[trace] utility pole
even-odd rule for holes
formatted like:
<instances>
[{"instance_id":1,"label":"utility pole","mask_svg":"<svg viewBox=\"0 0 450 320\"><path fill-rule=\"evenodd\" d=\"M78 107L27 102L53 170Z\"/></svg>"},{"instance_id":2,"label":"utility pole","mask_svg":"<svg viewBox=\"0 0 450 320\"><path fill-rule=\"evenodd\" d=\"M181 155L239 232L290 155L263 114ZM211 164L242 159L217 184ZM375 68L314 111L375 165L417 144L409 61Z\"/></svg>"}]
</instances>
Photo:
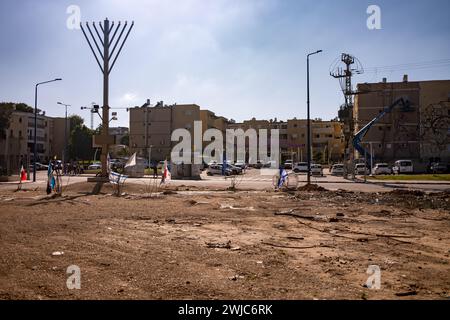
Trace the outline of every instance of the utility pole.
<instances>
[{"instance_id":1,"label":"utility pole","mask_svg":"<svg viewBox=\"0 0 450 320\"><path fill-rule=\"evenodd\" d=\"M318 50L318 51L311 53L307 55L307 160L308 166L307 164L308 169L307 176L307 184L309 185L311 182L311 160L312 154L311 150L312 146L311 144L311 140L310 107L310 94L309 73L309 57L312 55L317 54L322 52L322 50Z\"/></svg>"},{"instance_id":2,"label":"utility pole","mask_svg":"<svg viewBox=\"0 0 450 320\"><path fill-rule=\"evenodd\" d=\"M102 22L98 23L100 30L100 32L94 21L92 24L97 37L96 39L90 27L88 22L86 22L86 27L91 37L89 38L84 29L82 23L79 24L100 69L103 75L103 94L102 127L102 133L98 136L94 136L95 144L99 144L102 145L101 161L102 169L102 177L107 177L107 157L109 145L113 144L114 138L109 135L109 75L112 70L123 47L134 25L134 22L132 22L126 34L125 38L121 41L123 35L128 26L128 22L125 23L121 29L121 21L114 29L114 22L111 23L107 18ZM119 30L121 30L117 39L115 38ZM97 52L94 49L91 40L95 45ZM117 53L116 50L120 42L121 43ZM100 45L104 46L102 51Z\"/></svg>"},{"instance_id":3,"label":"utility pole","mask_svg":"<svg viewBox=\"0 0 450 320\"><path fill-rule=\"evenodd\" d=\"M33 182L36 182L36 171L37 151L37 117L38 109L37 111L38 95L38 86L40 85L62 80L61 78L57 78L55 79L46 81L38 83L35 86L35 100L34 121L34 136L33 157Z\"/></svg>"},{"instance_id":4,"label":"utility pole","mask_svg":"<svg viewBox=\"0 0 450 320\"><path fill-rule=\"evenodd\" d=\"M64 148L62 156L62 160L63 170L64 174L66 174L66 164L67 146L67 107L72 106L70 105L59 102L56 103L63 106L65 106L65 123L64 142Z\"/></svg>"},{"instance_id":5,"label":"utility pole","mask_svg":"<svg viewBox=\"0 0 450 320\"><path fill-rule=\"evenodd\" d=\"M344 123L344 131L346 147L344 151L344 162L346 161L348 155L348 162L346 168L351 170L353 179L355 178L354 171L354 164L353 162L354 152L352 143L354 135L355 128L353 116L353 96L360 93L352 90L352 77L356 74L362 74L364 71L361 62L355 57L349 54L342 53L340 57L332 67L329 74L334 78L339 79L340 84L345 100L345 104L339 111L339 115L340 121ZM345 69L339 66L339 62L341 62L345 65Z\"/></svg>"}]
</instances>

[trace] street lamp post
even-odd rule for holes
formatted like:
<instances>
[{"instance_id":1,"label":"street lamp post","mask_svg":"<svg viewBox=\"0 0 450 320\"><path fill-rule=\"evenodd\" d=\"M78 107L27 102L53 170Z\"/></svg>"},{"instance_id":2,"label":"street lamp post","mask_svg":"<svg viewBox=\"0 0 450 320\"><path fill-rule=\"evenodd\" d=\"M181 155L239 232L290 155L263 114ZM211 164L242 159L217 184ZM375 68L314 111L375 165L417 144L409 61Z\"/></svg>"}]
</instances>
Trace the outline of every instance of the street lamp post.
<instances>
[{"instance_id":1,"label":"street lamp post","mask_svg":"<svg viewBox=\"0 0 450 320\"><path fill-rule=\"evenodd\" d=\"M34 123L34 138L33 157L34 157L33 162L33 182L36 182L36 169L37 149L37 101L38 87L39 85L48 83L56 81L60 81L63 79L59 78L55 79L38 83L35 86L35 102Z\"/></svg>"},{"instance_id":2,"label":"street lamp post","mask_svg":"<svg viewBox=\"0 0 450 320\"><path fill-rule=\"evenodd\" d=\"M322 50L318 50L318 51L311 53L310 52L307 56L307 164L308 168L307 177L307 184L309 185L311 182L311 134L310 113L310 106L309 75L309 57L312 55L317 54L322 52Z\"/></svg>"},{"instance_id":3,"label":"street lamp post","mask_svg":"<svg viewBox=\"0 0 450 320\"><path fill-rule=\"evenodd\" d=\"M62 160L64 171L65 174L66 172L66 163L65 161L67 153L67 107L69 107L72 105L61 103L62 102L57 102L57 104L64 106L65 106L65 126L64 139L65 143L64 144L64 148L62 156Z\"/></svg>"}]
</instances>

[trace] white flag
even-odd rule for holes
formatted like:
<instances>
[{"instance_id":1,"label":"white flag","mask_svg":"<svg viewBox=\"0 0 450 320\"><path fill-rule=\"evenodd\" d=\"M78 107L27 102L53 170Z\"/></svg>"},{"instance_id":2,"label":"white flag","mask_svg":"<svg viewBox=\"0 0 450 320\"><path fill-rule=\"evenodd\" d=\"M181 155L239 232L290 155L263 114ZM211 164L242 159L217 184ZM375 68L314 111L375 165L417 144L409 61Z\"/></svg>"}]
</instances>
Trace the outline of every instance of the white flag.
<instances>
[{"instance_id":1,"label":"white flag","mask_svg":"<svg viewBox=\"0 0 450 320\"><path fill-rule=\"evenodd\" d=\"M111 172L111 166L110 155L108 152L107 157L107 171L108 173Z\"/></svg>"},{"instance_id":2,"label":"white flag","mask_svg":"<svg viewBox=\"0 0 450 320\"><path fill-rule=\"evenodd\" d=\"M164 183L167 184L170 182L171 178L171 174L168 167L168 163L166 159L164 162L164 167L162 177L160 184L160 185Z\"/></svg>"},{"instance_id":3,"label":"white flag","mask_svg":"<svg viewBox=\"0 0 450 320\"><path fill-rule=\"evenodd\" d=\"M125 166L125 168L132 166L136 166L136 153L134 153L129 159L126 163Z\"/></svg>"}]
</instances>

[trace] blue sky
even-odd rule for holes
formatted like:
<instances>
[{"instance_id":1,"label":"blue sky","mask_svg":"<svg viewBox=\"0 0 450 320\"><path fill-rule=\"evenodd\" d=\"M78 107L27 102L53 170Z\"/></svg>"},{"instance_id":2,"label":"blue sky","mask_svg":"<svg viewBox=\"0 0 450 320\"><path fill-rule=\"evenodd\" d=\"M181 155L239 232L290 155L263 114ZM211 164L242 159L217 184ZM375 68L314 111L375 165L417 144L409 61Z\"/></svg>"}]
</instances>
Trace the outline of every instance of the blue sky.
<instances>
[{"instance_id":1,"label":"blue sky","mask_svg":"<svg viewBox=\"0 0 450 320\"><path fill-rule=\"evenodd\" d=\"M111 74L110 83L110 107L128 107L143 104L148 97L153 102L164 100L167 104L195 103L216 113L239 121L255 117L260 119L306 117L306 53L321 49L325 50L322 54L314 56L311 61L311 98L312 116L327 119L334 118L343 99L338 82L329 76L330 64L343 52L353 53L368 70L374 67L450 59L450 0L413 1L401 0L284 1L264 0L191 0L181 1L107 0L71 1L55 0L0 0L0 101L24 102L34 106L34 83L62 76L63 81L39 87L39 106L52 116L64 116L64 109L55 102L60 101L73 105L69 112L82 115L89 124L89 112L79 110L81 106L102 102L102 75L80 30L69 30L65 25L69 16L66 12L68 5L77 5L81 8L81 21L99 21L107 17L111 20L135 20L135 26ZM372 72L355 77L355 82L377 82L386 76L389 81L401 81L403 73L408 73L410 80L450 79L450 63L436 68ZM381 30L369 30L366 26L367 8L371 3L381 7ZM120 109L119 119L111 125L128 126L128 113Z\"/></svg>"}]
</instances>

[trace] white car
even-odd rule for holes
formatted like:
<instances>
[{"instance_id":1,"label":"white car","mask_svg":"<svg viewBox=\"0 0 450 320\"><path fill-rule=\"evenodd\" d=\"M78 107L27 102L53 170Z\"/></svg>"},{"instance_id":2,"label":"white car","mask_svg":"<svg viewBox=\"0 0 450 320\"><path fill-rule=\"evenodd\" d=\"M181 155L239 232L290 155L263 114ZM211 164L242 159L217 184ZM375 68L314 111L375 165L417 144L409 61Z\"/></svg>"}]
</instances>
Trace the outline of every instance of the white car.
<instances>
[{"instance_id":1,"label":"white car","mask_svg":"<svg viewBox=\"0 0 450 320\"><path fill-rule=\"evenodd\" d=\"M218 175L222 175L222 164L215 164L217 165L213 165L209 166L206 172L207 175L209 176ZM228 167L227 167L224 172L226 176L232 175L232 169Z\"/></svg>"},{"instance_id":2,"label":"white car","mask_svg":"<svg viewBox=\"0 0 450 320\"><path fill-rule=\"evenodd\" d=\"M274 168L278 169L277 164L277 162L273 160L268 161L266 164L263 165L264 168Z\"/></svg>"},{"instance_id":3,"label":"white car","mask_svg":"<svg viewBox=\"0 0 450 320\"><path fill-rule=\"evenodd\" d=\"M293 161L291 160L286 160L284 164L284 168L287 169L293 169Z\"/></svg>"},{"instance_id":4,"label":"white car","mask_svg":"<svg viewBox=\"0 0 450 320\"><path fill-rule=\"evenodd\" d=\"M359 163L355 165L355 174L358 175L362 175L369 174L369 170L368 169L364 163Z\"/></svg>"},{"instance_id":5,"label":"white car","mask_svg":"<svg viewBox=\"0 0 450 320\"><path fill-rule=\"evenodd\" d=\"M245 169L246 167L246 166L245 162L241 160L237 160L234 165L234 166L238 167L242 169Z\"/></svg>"},{"instance_id":6,"label":"white car","mask_svg":"<svg viewBox=\"0 0 450 320\"><path fill-rule=\"evenodd\" d=\"M301 162L297 163L294 167L293 170L295 173L308 172L308 166L307 162Z\"/></svg>"},{"instance_id":7,"label":"white car","mask_svg":"<svg viewBox=\"0 0 450 320\"><path fill-rule=\"evenodd\" d=\"M319 164L311 164L311 175L318 175L323 177L324 176L323 171L323 169L321 165Z\"/></svg>"},{"instance_id":8,"label":"white car","mask_svg":"<svg viewBox=\"0 0 450 320\"><path fill-rule=\"evenodd\" d=\"M394 168L393 166L392 171L394 174L413 173L413 164L411 160L399 160L394 163Z\"/></svg>"},{"instance_id":9,"label":"white car","mask_svg":"<svg viewBox=\"0 0 450 320\"><path fill-rule=\"evenodd\" d=\"M94 163L88 166L88 170L96 170L101 169L101 163Z\"/></svg>"},{"instance_id":10,"label":"white car","mask_svg":"<svg viewBox=\"0 0 450 320\"><path fill-rule=\"evenodd\" d=\"M387 163L378 163L373 167L372 172L373 175L390 174L392 173L390 168L389 167Z\"/></svg>"},{"instance_id":11,"label":"white car","mask_svg":"<svg viewBox=\"0 0 450 320\"><path fill-rule=\"evenodd\" d=\"M342 164L334 164L331 169L330 172L333 175L343 175L344 173L344 165Z\"/></svg>"}]
</instances>

